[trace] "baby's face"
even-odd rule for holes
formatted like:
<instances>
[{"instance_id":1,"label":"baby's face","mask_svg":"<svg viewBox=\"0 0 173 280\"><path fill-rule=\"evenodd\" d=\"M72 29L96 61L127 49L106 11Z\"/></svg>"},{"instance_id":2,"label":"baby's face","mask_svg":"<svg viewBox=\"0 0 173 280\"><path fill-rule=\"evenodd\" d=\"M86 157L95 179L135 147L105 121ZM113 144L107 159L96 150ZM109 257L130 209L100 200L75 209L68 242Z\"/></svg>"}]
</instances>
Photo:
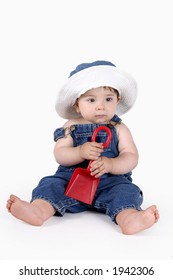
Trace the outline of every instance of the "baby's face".
<instances>
[{"instance_id":1,"label":"baby's face","mask_svg":"<svg viewBox=\"0 0 173 280\"><path fill-rule=\"evenodd\" d=\"M99 88L92 89L86 92L85 94L81 95L77 102L76 107L76 111L81 114L84 119L89 122L98 124L100 123L105 124L109 122L115 114L118 102L118 98L116 93L108 88L106 87L97 87Z\"/></svg>"}]
</instances>

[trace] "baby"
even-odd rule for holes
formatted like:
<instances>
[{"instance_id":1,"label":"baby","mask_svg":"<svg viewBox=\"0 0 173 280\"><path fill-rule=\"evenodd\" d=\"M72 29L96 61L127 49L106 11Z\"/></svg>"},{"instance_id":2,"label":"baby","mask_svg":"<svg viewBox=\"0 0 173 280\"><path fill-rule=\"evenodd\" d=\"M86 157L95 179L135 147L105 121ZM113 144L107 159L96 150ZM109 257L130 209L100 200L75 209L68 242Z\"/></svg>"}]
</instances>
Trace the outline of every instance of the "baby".
<instances>
[{"instance_id":1,"label":"baby","mask_svg":"<svg viewBox=\"0 0 173 280\"><path fill-rule=\"evenodd\" d=\"M159 220L159 213L156 206L152 205L144 210L140 207L143 201L143 194L140 188L132 182L132 170L137 166L138 160L138 152L130 131L119 117L125 113L134 105L137 94L137 88L135 80L127 73L118 69L113 63L106 61L96 61L91 63L84 63L77 66L75 70L71 72L69 78L59 92L56 103L56 112L63 118L67 120L63 126L55 130L54 135L54 139L56 142L54 149L54 155L58 165L58 169L54 175L42 178L37 187L33 190L31 202L24 201L12 194L7 202L7 209L12 215L21 220L32 225L38 226L42 225L45 221L54 215L59 216L63 216L66 212L71 213L77 213L88 210L94 210L108 215L112 221L120 226L122 233L127 234L134 234L151 227ZM78 167L86 168L90 159L92 162L90 168L91 175L96 178L100 178L99 184L92 205L87 204L67 196L64 194L74 170ZM112 133L112 139L110 144L103 150L103 143L106 141L107 135L105 131L100 131L97 136L95 142L90 141L94 130L100 126L106 126L110 128Z\"/></svg>"}]
</instances>

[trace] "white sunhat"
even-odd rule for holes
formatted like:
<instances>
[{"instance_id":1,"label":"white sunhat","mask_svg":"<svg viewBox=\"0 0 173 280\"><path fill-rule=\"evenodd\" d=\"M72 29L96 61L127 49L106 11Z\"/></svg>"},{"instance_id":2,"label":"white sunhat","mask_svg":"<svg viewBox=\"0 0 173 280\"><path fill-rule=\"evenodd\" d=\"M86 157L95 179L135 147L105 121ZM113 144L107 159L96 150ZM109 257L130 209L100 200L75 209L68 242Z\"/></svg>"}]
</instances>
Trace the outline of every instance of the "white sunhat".
<instances>
[{"instance_id":1,"label":"white sunhat","mask_svg":"<svg viewBox=\"0 0 173 280\"><path fill-rule=\"evenodd\" d=\"M58 94L55 107L56 111L62 118L66 119L70 119L77 118L81 117L80 113L77 113L74 106L76 99L89 90L97 87L106 86L111 87L115 89L119 92L120 98L119 102L117 106L116 114L120 116L127 112L134 104L136 100L137 94L137 86L136 82L131 75L119 69L113 64L107 61L96 61L91 63L83 63L77 66L75 70L71 72L69 77L65 84L60 90Z\"/></svg>"}]
</instances>

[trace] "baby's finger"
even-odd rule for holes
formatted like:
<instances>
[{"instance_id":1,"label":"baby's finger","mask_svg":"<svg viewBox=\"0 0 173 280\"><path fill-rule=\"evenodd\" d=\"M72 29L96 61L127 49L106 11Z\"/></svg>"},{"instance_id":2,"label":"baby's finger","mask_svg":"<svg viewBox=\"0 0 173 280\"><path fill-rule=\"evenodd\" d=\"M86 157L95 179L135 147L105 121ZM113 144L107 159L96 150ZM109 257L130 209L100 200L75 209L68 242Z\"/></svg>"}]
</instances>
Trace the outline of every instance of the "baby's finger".
<instances>
[{"instance_id":1,"label":"baby's finger","mask_svg":"<svg viewBox=\"0 0 173 280\"><path fill-rule=\"evenodd\" d=\"M101 157L99 157L99 158L91 163L90 171L93 172L95 172L97 169L97 173L98 171L103 169L104 165L103 160L102 162Z\"/></svg>"},{"instance_id":2,"label":"baby's finger","mask_svg":"<svg viewBox=\"0 0 173 280\"><path fill-rule=\"evenodd\" d=\"M91 175L95 177L96 178L98 178L104 174L104 169L103 165L101 166L93 171L92 170Z\"/></svg>"},{"instance_id":3,"label":"baby's finger","mask_svg":"<svg viewBox=\"0 0 173 280\"><path fill-rule=\"evenodd\" d=\"M92 170L94 170L99 167L100 167L102 163L102 159L100 155L97 159L98 160L94 160L91 164L91 166L90 166Z\"/></svg>"},{"instance_id":4,"label":"baby's finger","mask_svg":"<svg viewBox=\"0 0 173 280\"><path fill-rule=\"evenodd\" d=\"M94 144L94 143L91 145L91 150L93 152L101 154L105 150L103 148L102 145L97 145L98 143L97 144L96 143ZM99 144L100 144L100 143ZM96 144L96 145L95 144Z\"/></svg>"},{"instance_id":5,"label":"baby's finger","mask_svg":"<svg viewBox=\"0 0 173 280\"><path fill-rule=\"evenodd\" d=\"M94 147L101 149L103 149L103 143L93 142L91 142L91 146Z\"/></svg>"},{"instance_id":6,"label":"baby's finger","mask_svg":"<svg viewBox=\"0 0 173 280\"><path fill-rule=\"evenodd\" d=\"M97 161L99 159L100 155L100 153L96 152L91 152L90 155L89 155L91 160L93 161Z\"/></svg>"}]
</instances>

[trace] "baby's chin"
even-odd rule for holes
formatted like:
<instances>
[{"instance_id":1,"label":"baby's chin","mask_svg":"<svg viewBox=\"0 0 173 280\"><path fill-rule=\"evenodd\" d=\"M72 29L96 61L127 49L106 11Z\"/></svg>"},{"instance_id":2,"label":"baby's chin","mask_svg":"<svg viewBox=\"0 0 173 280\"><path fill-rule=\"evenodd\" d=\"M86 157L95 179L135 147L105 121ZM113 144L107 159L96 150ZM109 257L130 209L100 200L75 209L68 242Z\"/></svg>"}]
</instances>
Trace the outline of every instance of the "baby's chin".
<instances>
[{"instance_id":1,"label":"baby's chin","mask_svg":"<svg viewBox=\"0 0 173 280\"><path fill-rule=\"evenodd\" d=\"M80 123L87 124L107 124L109 123L111 119L105 116L101 115L99 116L98 114L97 116L89 117L91 118L87 118L83 119L85 118L79 119L81 120Z\"/></svg>"},{"instance_id":2,"label":"baby's chin","mask_svg":"<svg viewBox=\"0 0 173 280\"><path fill-rule=\"evenodd\" d=\"M110 120L109 118L108 120L108 117L102 115L98 115L93 118L93 123L100 124L108 124Z\"/></svg>"}]
</instances>

